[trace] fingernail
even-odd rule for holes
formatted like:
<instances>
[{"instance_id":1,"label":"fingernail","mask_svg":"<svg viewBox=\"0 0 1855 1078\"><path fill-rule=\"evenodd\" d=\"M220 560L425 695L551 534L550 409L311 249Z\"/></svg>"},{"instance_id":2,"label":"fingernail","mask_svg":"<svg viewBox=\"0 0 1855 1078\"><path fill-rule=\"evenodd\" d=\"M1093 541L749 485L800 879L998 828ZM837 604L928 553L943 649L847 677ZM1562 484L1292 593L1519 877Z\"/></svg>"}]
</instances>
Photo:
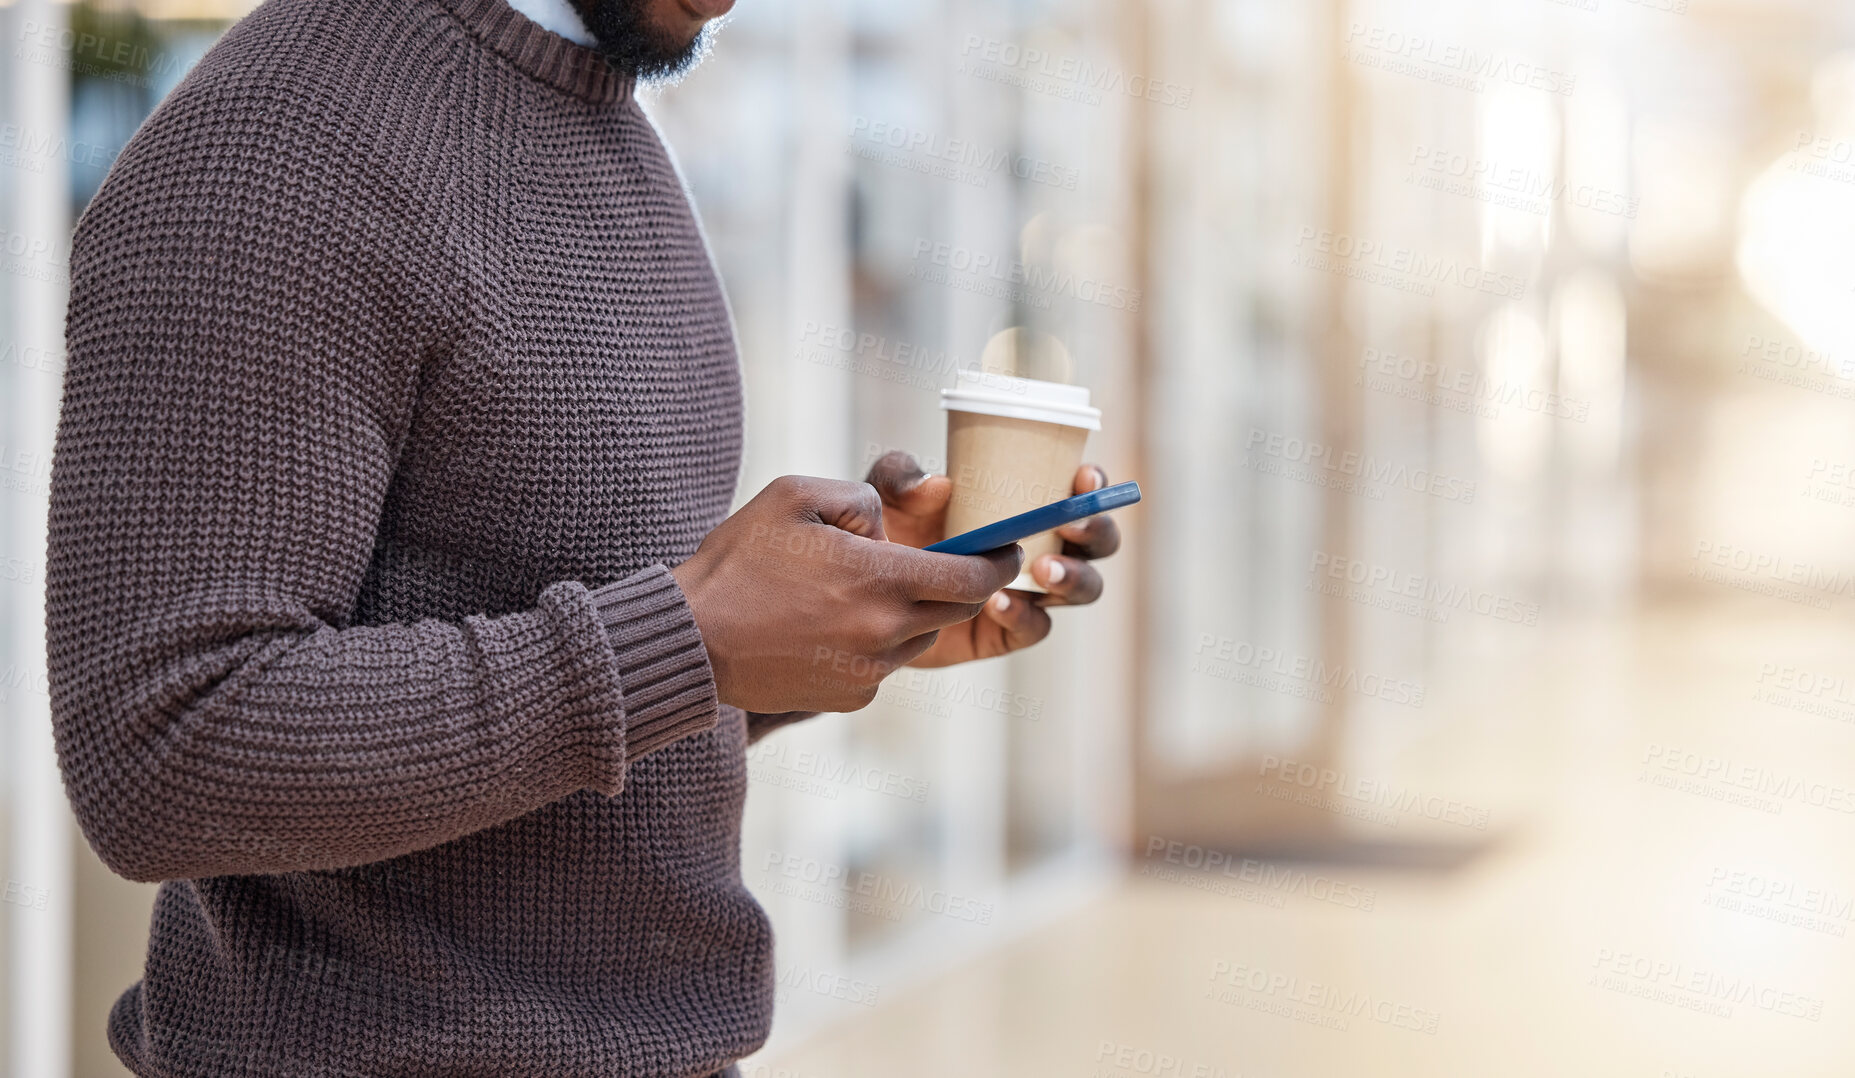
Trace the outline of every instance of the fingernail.
<instances>
[{"instance_id":1,"label":"fingernail","mask_svg":"<svg viewBox=\"0 0 1855 1078\"><path fill-rule=\"evenodd\" d=\"M1003 591L999 591L989 601L989 605L994 612L1003 613L1009 609L1011 602L1009 595Z\"/></svg>"},{"instance_id":2,"label":"fingernail","mask_svg":"<svg viewBox=\"0 0 1855 1078\"><path fill-rule=\"evenodd\" d=\"M1107 485L1107 478L1104 470L1099 467L1093 467L1092 471L1094 475L1096 489L1101 489Z\"/></svg>"},{"instance_id":3,"label":"fingernail","mask_svg":"<svg viewBox=\"0 0 1855 1078\"><path fill-rule=\"evenodd\" d=\"M1047 585L1054 585L1061 582L1066 575L1066 569L1060 561L1053 558L1045 562L1045 576Z\"/></svg>"}]
</instances>

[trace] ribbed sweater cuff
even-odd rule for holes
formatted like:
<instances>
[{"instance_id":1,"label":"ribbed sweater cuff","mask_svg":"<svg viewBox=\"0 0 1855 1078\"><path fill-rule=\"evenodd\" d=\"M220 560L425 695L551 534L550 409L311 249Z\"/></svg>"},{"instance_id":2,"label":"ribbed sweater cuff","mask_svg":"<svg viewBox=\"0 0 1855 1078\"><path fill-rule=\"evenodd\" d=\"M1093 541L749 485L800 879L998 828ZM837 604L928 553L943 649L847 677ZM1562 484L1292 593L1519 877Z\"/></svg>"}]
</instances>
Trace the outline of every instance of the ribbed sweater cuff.
<instances>
[{"instance_id":1,"label":"ribbed sweater cuff","mask_svg":"<svg viewBox=\"0 0 1855 1078\"><path fill-rule=\"evenodd\" d=\"M659 565L590 592L596 617L606 634L617 661L625 715L625 756L627 764L648 753L683 738L718 725L718 701L711 667L692 613L677 583L666 567Z\"/></svg>"}]
</instances>

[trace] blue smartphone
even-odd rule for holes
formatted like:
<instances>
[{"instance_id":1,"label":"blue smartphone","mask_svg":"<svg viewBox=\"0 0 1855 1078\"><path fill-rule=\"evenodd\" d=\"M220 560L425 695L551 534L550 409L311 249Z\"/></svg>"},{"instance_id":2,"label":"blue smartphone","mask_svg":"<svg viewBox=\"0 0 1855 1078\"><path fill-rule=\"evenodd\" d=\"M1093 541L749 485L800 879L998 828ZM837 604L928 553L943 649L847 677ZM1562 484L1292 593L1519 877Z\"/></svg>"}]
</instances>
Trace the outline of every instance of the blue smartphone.
<instances>
[{"instance_id":1,"label":"blue smartphone","mask_svg":"<svg viewBox=\"0 0 1855 1078\"><path fill-rule=\"evenodd\" d=\"M1020 540L1102 512L1135 504L1141 500L1141 492L1137 482L1128 481L1071 497L946 539L925 548L929 551L964 555L979 554L1012 544Z\"/></svg>"}]
</instances>

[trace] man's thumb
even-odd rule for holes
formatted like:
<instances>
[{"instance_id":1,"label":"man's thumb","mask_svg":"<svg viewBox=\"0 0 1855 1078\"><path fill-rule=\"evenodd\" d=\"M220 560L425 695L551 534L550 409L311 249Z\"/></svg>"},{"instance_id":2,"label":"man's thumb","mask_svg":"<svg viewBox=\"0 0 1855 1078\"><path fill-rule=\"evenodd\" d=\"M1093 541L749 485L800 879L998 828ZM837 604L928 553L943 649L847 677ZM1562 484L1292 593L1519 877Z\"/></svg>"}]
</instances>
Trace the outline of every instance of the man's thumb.
<instances>
[{"instance_id":1,"label":"man's thumb","mask_svg":"<svg viewBox=\"0 0 1855 1078\"><path fill-rule=\"evenodd\" d=\"M927 476L911 454L895 449L886 454L872 465L866 481L877 490L885 503L895 504L911 494Z\"/></svg>"},{"instance_id":2,"label":"man's thumb","mask_svg":"<svg viewBox=\"0 0 1855 1078\"><path fill-rule=\"evenodd\" d=\"M880 541L886 539L882 516L882 501L872 484L833 480L814 479L806 481L807 506L821 522L862 537Z\"/></svg>"}]
</instances>

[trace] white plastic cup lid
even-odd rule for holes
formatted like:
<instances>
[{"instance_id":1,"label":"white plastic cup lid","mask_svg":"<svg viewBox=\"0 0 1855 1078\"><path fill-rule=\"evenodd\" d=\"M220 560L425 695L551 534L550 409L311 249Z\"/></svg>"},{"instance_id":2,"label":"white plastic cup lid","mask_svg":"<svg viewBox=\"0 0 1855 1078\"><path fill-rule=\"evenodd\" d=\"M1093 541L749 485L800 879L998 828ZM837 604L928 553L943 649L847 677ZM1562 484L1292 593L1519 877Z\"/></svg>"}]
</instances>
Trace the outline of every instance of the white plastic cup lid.
<instances>
[{"instance_id":1,"label":"white plastic cup lid","mask_svg":"<svg viewBox=\"0 0 1855 1078\"><path fill-rule=\"evenodd\" d=\"M979 370L956 370L956 387L941 390L941 409L1070 426L1095 431L1100 430L1100 409L1089 406L1090 392L1087 387L1022 378Z\"/></svg>"}]
</instances>

